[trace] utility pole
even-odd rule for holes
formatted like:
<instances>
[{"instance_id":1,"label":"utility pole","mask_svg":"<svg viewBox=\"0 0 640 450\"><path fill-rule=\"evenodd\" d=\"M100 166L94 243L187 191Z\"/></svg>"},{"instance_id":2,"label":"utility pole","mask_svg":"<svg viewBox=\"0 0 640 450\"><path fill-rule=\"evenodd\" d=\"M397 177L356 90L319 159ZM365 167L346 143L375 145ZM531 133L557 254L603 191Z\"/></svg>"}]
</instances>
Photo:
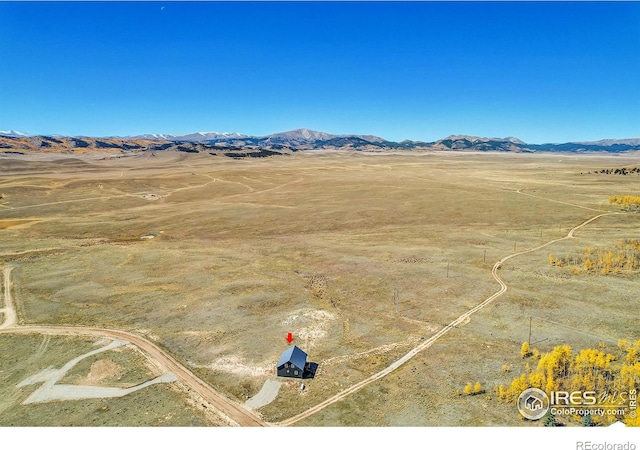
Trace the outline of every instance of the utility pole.
<instances>
[{"instance_id":1,"label":"utility pole","mask_svg":"<svg viewBox=\"0 0 640 450\"><path fill-rule=\"evenodd\" d=\"M529 335L528 340L529 346L531 349L531 343L532 325L532 318L530 315L530 324Z\"/></svg>"},{"instance_id":2,"label":"utility pole","mask_svg":"<svg viewBox=\"0 0 640 450\"><path fill-rule=\"evenodd\" d=\"M398 293L397 288L394 287L394 302L396 314L398 313Z\"/></svg>"}]
</instances>

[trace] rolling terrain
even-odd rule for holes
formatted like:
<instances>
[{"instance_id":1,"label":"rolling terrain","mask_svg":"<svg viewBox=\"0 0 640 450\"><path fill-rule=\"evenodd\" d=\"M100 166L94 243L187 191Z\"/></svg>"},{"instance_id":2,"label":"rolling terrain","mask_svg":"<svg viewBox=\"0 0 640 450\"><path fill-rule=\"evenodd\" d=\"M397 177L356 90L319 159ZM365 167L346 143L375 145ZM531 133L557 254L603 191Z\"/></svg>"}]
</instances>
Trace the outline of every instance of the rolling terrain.
<instances>
[{"instance_id":1,"label":"rolling terrain","mask_svg":"<svg viewBox=\"0 0 640 450\"><path fill-rule=\"evenodd\" d=\"M5 154L0 162L0 241L5 295L16 307L3 310L1 339L34 340L41 333L105 335L130 341L157 360L174 361L171 370L175 375L181 366L205 392L213 391L238 406L254 395L272 374L289 332L320 369L303 391L297 381L286 379L275 401L256 410L257 422L284 425L343 426L538 425L522 421L514 407L491 398L496 386L511 379L500 367L517 364L531 318L535 344L544 352L563 342L578 347L600 342L613 346L619 338L637 339L635 287L639 274L631 272L608 277L574 276L567 270L549 266L547 257L636 236L639 216L608 203L609 195L636 192L640 186L635 170L623 176L602 169L638 166L637 156L603 155L426 152L422 153L292 152L281 158L217 158L203 152L132 151L124 158L62 153L55 157ZM487 393L469 398L454 394L469 381L480 381ZM2 389L10 394L21 380L4 366ZM184 411L190 411L187 395L163 385L150 388L182 398ZM100 401L113 411L125 400L105 399ZM1 358L20 359L5 346ZM15 412L26 406L11 402ZM67 407L82 408L82 400ZM134 394L145 399L145 389Z\"/></svg>"},{"instance_id":2,"label":"rolling terrain","mask_svg":"<svg viewBox=\"0 0 640 450\"><path fill-rule=\"evenodd\" d=\"M189 153L208 153L215 156L252 157L274 156L297 151L319 150L366 151L372 152L413 151L491 151L520 153L549 152L559 152L582 153L589 152L622 153L640 150L640 138L628 139L610 139L593 142L528 144L515 137L495 138L461 135L454 135L432 142L411 141L393 142L373 135L338 135L306 129L299 129L260 137L235 133L201 132L184 135L166 134L147 134L130 137L107 137L103 138L89 137L31 136L25 133L12 131L0 132L0 154L14 154L40 152L64 152L78 154L90 152L129 153L133 152L174 150Z\"/></svg>"}]
</instances>

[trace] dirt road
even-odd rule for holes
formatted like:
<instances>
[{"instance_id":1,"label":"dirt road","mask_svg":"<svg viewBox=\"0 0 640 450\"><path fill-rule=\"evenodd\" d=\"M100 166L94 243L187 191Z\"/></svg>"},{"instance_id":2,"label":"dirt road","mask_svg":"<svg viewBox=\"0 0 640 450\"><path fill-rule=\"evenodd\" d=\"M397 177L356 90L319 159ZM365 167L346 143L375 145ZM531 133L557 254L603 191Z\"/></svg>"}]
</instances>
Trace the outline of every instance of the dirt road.
<instances>
[{"instance_id":1,"label":"dirt road","mask_svg":"<svg viewBox=\"0 0 640 450\"><path fill-rule=\"evenodd\" d=\"M16 322L16 316L11 293L11 267L4 267L3 272L4 300L5 306L3 310L5 319L4 323L0 327L0 333L24 334L35 333L54 335L71 335L105 337L115 339L126 340L140 348L144 352L160 367L166 371L171 372L182 382L215 407L235 423L241 426L268 426L255 414L246 408L223 396L164 351L146 339L132 333L124 331L91 327L34 326L18 326Z\"/></svg>"},{"instance_id":2,"label":"dirt road","mask_svg":"<svg viewBox=\"0 0 640 450\"><path fill-rule=\"evenodd\" d=\"M164 351L146 339L125 331L88 327L30 326L17 326L15 312L11 296L11 283L10 278L11 266L3 269L3 277L5 308L4 309L5 321L0 327L0 333L34 333L66 335L88 335L127 340L145 352L163 369L174 373L178 379L190 387L204 399L216 407L237 424L243 426L268 426L257 415L240 405L221 395ZM534 248L511 254L496 262L492 268L492 275L500 286L499 290L471 309L467 311L399 359L381 371L341 392L304 412L277 424L281 426L288 426L310 416L356 392L371 383L386 376L429 347L453 328L466 323L470 317L506 292L508 287L498 274L503 263L517 256L533 252L558 242L573 238L576 231L601 217L620 213L602 213L587 220L571 229L565 237L552 240Z\"/></svg>"},{"instance_id":3,"label":"dirt road","mask_svg":"<svg viewBox=\"0 0 640 450\"><path fill-rule=\"evenodd\" d=\"M504 262L517 256L533 252L558 242L568 239L573 239L575 231L599 218L608 215L614 215L620 213L602 213L587 220L571 229L565 237L552 240L534 248L511 254L496 262L492 268L492 275L496 281L500 284L500 289L473 308L465 312L452 322L441 329L435 334L425 341L411 350L399 359L384 369L368 378L357 383L319 404L291 418L278 423L279 426L289 426L318 412L330 405L337 402L354 393L371 383L386 376L410 360L418 354L429 347L453 328L463 324L474 314L492 302L506 292L508 288L506 283L498 276L498 271Z\"/></svg>"}]
</instances>

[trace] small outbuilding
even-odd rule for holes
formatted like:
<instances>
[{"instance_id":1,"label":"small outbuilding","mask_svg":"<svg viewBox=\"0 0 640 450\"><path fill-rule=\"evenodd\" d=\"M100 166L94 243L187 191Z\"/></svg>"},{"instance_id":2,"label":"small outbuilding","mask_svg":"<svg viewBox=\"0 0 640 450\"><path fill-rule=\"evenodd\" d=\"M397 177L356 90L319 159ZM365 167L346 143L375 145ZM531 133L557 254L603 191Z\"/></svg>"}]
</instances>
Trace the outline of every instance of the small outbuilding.
<instances>
[{"instance_id":1,"label":"small outbuilding","mask_svg":"<svg viewBox=\"0 0 640 450\"><path fill-rule=\"evenodd\" d=\"M303 378L305 373L305 369L307 369L307 354L297 346L292 346L283 352L277 364L277 375L284 377Z\"/></svg>"}]
</instances>

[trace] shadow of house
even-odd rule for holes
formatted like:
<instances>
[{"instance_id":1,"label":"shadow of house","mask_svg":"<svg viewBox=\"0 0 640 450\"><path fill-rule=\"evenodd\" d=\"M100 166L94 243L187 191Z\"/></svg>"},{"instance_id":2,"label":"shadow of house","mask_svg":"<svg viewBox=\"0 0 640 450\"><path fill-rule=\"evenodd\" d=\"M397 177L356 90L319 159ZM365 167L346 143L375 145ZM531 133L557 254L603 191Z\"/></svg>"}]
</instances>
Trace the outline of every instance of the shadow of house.
<instances>
[{"instance_id":1,"label":"shadow of house","mask_svg":"<svg viewBox=\"0 0 640 450\"><path fill-rule=\"evenodd\" d=\"M307 354L297 346L292 346L283 352L276 366L277 372L277 376L304 379L314 378L316 372L318 367L318 363L307 362Z\"/></svg>"}]
</instances>

